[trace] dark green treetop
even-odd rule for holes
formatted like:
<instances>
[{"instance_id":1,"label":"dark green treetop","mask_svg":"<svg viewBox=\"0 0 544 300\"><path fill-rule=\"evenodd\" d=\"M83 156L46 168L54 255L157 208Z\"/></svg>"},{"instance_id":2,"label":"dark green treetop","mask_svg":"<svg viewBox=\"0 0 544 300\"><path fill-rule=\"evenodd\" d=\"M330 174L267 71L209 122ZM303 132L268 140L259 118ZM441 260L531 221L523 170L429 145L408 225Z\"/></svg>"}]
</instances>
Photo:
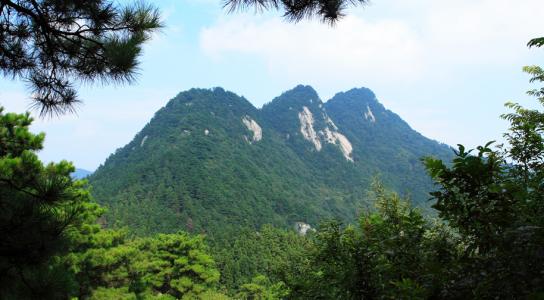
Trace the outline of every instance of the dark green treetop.
<instances>
[{"instance_id":1,"label":"dark green treetop","mask_svg":"<svg viewBox=\"0 0 544 300\"><path fill-rule=\"evenodd\" d=\"M130 239L125 230L101 230L87 235L88 241L85 248L81 251L74 251L65 257L65 261L73 273L79 287L78 291L75 295L80 299L199 299L207 294L220 295L213 291L219 279L219 273L215 267L214 260L208 255L203 236L191 236L186 233L181 232L174 234L161 234L148 238Z\"/></svg>"}]
</instances>

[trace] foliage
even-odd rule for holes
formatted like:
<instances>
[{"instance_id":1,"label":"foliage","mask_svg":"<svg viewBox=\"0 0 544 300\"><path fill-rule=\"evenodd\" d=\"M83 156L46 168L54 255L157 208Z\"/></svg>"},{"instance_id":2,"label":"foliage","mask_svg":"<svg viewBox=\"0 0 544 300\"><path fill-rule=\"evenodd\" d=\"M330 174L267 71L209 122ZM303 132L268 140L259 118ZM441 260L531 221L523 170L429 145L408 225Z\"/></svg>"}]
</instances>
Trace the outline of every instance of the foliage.
<instances>
[{"instance_id":1,"label":"foliage","mask_svg":"<svg viewBox=\"0 0 544 300\"><path fill-rule=\"evenodd\" d=\"M180 102L172 102L154 118L172 125L173 132L164 131L165 126L147 126L142 137L128 145L150 150L136 153L135 157L124 148L110 163L113 177L98 178L115 189L126 184L114 177L123 174L139 183L129 187L140 193L159 196L170 212L155 203L155 198L119 204L140 209L137 217L152 221L172 217L171 230L180 225L191 231L214 230L208 237L211 250L204 244L204 237L181 232L134 238L129 234L142 228L104 229L96 221L104 210L92 203L84 182L71 180L72 165L65 162L43 166L34 153L41 148L43 136L29 133L30 118L26 115L0 114L1 175L0 195L4 209L0 219L7 235L0 243L2 251L0 297L8 299L32 298L129 299L228 299L229 295L237 299L382 299L537 298L543 294L544 246L543 165L544 141L542 137L544 113L509 103L512 112L502 116L512 124L505 136L507 144L492 150L492 142L477 148L477 154L460 146L450 165L437 158L425 158L426 168L440 188L432 193L440 220L429 220L405 198L390 192L380 183L374 182L365 202L375 203L376 209L361 214L356 225L343 226L338 220L325 223L315 232L305 236L266 225L255 231L260 222L270 220L288 226L253 198L243 198L244 192L232 193L233 186L245 192L271 189L272 194L280 187L297 187L281 180L285 168L293 173L311 169L293 180L302 188L306 179L322 167L306 167L315 158L300 156L308 146L298 141L282 142L281 135L292 130L288 115L273 103L264 109L285 119L278 123L261 115L247 103L241 108L236 97L221 90L214 91L216 97L199 103L198 99L211 96L208 92L199 90L200 95L185 94ZM239 120L249 112L261 124L270 140L255 152L243 150L253 146L241 137L248 133ZM202 148L181 157L196 160L188 164L193 176L183 177L181 189L175 185L180 173L174 163L178 148L196 144ZM198 132L209 127L209 134L195 137L190 143L173 143L166 152L151 158L153 164L147 165L143 157L165 147L162 134L173 140L176 132L184 142L189 138L184 131ZM260 162L273 166L277 176L268 186L255 179L262 175L254 165ZM220 99L226 103L217 105L203 125L195 120L208 115L202 108ZM225 169L215 158L225 157L229 145L236 149ZM537 67L527 67L526 71L538 82L544 72ZM186 119L178 120L183 107L195 107L197 114L185 113ZM324 166L334 161L332 148L323 158ZM287 156L259 152L271 146ZM169 163L154 171L155 164L162 164L163 155L167 155ZM543 90L529 91L543 103ZM201 159L211 168L198 174ZM271 164L282 160L292 159L292 166ZM293 210L290 221L297 220L301 211ZM231 130L223 129L213 122L226 123ZM236 168L240 158L249 168ZM118 214L127 206L111 206ZM156 210L143 210L139 203L149 205ZM180 197L199 201L176 202ZM226 196L233 198L223 203L216 201ZM129 167L139 160L138 168ZM295 105L310 105L303 101ZM325 184L316 176L313 180ZM219 152L211 151L213 144ZM258 201L268 202L265 196Z\"/></svg>"},{"instance_id":2,"label":"foliage","mask_svg":"<svg viewBox=\"0 0 544 300\"><path fill-rule=\"evenodd\" d=\"M126 230L103 230L97 220L104 210L92 201L85 181L74 181L70 175L75 169L70 163L63 161L57 164L51 163L45 166L38 159L35 152L42 148L44 134L31 134L28 128L32 121L29 115L3 114L0 108L0 225L2 236L0 243L0 299L67 299L74 296L83 299L195 299L219 299L224 296L214 290L219 278L219 274L205 244L202 236L191 236L186 233L160 234L153 237L134 239L128 237Z\"/></svg>"},{"instance_id":3,"label":"foliage","mask_svg":"<svg viewBox=\"0 0 544 300\"><path fill-rule=\"evenodd\" d=\"M229 234L230 238L221 237L210 241L213 255L221 272L221 285L234 295L240 292L246 293L246 298L257 292L267 294L279 295L279 291L286 291L285 284L291 284L304 275L301 271L302 267L310 262L306 256L313 244L304 236L299 235L293 230L283 230L266 224L259 231L249 228L243 228L234 233Z\"/></svg>"},{"instance_id":4,"label":"foliage","mask_svg":"<svg viewBox=\"0 0 544 300\"><path fill-rule=\"evenodd\" d=\"M540 47L544 46L544 37L539 37L541 38L535 38L529 41L528 46L531 47Z\"/></svg>"},{"instance_id":5,"label":"foliage","mask_svg":"<svg viewBox=\"0 0 544 300\"><path fill-rule=\"evenodd\" d=\"M370 197L377 205L377 211L361 216L358 226L343 227L339 222L328 222L318 230L308 253L310 262L297 266L303 270L297 281L289 282L290 299L435 299L493 299L538 298L543 296L544 268L544 207L543 203L544 113L537 110L526 109L517 104L506 103L513 112L501 116L510 122L510 129L505 135L506 144L492 150L493 141L477 148L476 154L460 145L450 165L437 158L426 157L425 166L440 188L432 193L440 221L430 222L396 195L387 193L381 185L374 185L374 196ZM523 69L533 76L531 81L544 82L544 70L534 66ZM544 89L528 91L544 105Z\"/></svg>"},{"instance_id":6,"label":"foliage","mask_svg":"<svg viewBox=\"0 0 544 300\"><path fill-rule=\"evenodd\" d=\"M70 176L75 167L65 161L43 165L35 153L42 148L44 134L33 134L28 130L32 120L28 114L23 115L10 113L4 114L0 108L0 225L2 235L0 242L0 299L25 298L63 298L70 292L71 281L59 261L61 256L77 247L82 233L99 225L92 225L101 211L96 204L90 203L90 195L83 181L73 181Z\"/></svg>"},{"instance_id":7,"label":"foliage","mask_svg":"<svg viewBox=\"0 0 544 300\"><path fill-rule=\"evenodd\" d=\"M93 82L132 82L137 67L142 44L148 40L152 32L161 27L158 11L152 6L143 2L123 7L107 0L67 1L41 1L21 0L13 1L6 0L0 2L0 70L4 76L25 79L31 87L32 97L42 114L61 113L73 110L73 105L78 101L74 81Z\"/></svg>"},{"instance_id":8,"label":"foliage","mask_svg":"<svg viewBox=\"0 0 544 300\"><path fill-rule=\"evenodd\" d=\"M377 100L375 95L371 90L364 88L359 88L336 94L333 98L325 103L325 109L339 129L351 142L354 146L354 157L356 164L361 164L360 171L367 180L350 181L349 178L341 178L351 185L363 184L365 190L371 185L371 178L378 174L381 182L389 189L395 191L401 195L410 199L413 204L423 209L427 213L433 213L429 209L428 192L433 186L425 171L420 159L424 156L430 156L447 161L451 160L452 156L451 147L426 138L412 128L396 114L388 110ZM374 116L374 120L368 116L369 112Z\"/></svg>"},{"instance_id":9,"label":"foliage","mask_svg":"<svg viewBox=\"0 0 544 300\"><path fill-rule=\"evenodd\" d=\"M180 94L155 116L134 141L108 159L91 179L102 202L109 204L112 210L107 219L99 219L105 211L92 201L86 182L70 178L75 169L66 161L44 165L35 154L43 145L44 135L30 133L30 115L0 114L0 299L229 299L229 294L237 299L273 300L282 299L536 299L544 296L544 112L507 102L510 112L501 116L511 124L503 145L493 148L493 141L470 151L460 144L451 163L443 162L445 147L420 136L395 115L383 108L370 90L361 89L339 94L324 105L311 88L299 86L258 110L242 98L218 88L212 91L194 90ZM431 220L407 198L388 190L376 180L370 193L358 201L362 189L352 186L369 181L369 167L389 171L384 178L397 188L425 186L411 160L426 149L436 156L424 158L424 164L438 188L431 193L439 220ZM321 130L331 126L344 132L355 146L354 163L345 161L334 144L317 151L300 136L297 113L304 106L315 115L313 126ZM374 202L376 209L359 214L357 224L344 226L341 221L328 221L306 237L264 223L286 227L300 219L315 221L330 216L348 220L358 206ZM24 10L17 15L24 28L25 5L61 8L57 2L1 2L2 14L11 9ZM262 124L265 140L251 142L241 120L248 116ZM531 82L544 82L544 69L532 65L523 69L532 76ZM544 106L544 87L527 92ZM203 236L177 231L182 227L192 232L209 232L207 247ZM365 145L385 141L387 150ZM379 119L361 118L372 109ZM543 46L541 38L529 42L529 46ZM382 158L364 159L374 152L382 154ZM140 21L146 24L148 10L143 10ZM410 175L414 185L401 185ZM301 14L316 13L314 7ZM393 156L399 166L389 164ZM104 224L118 229L103 229Z\"/></svg>"},{"instance_id":10,"label":"foliage","mask_svg":"<svg viewBox=\"0 0 544 300\"><path fill-rule=\"evenodd\" d=\"M451 266L458 254L455 236L445 227L425 220L418 210L410 207L408 203L400 199L398 195L387 193L380 184L375 183L373 188L378 211L361 216L358 225L344 227L338 222L325 223L317 232L315 238L315 248L310 254L311 260L305 273L307 277L294 286L289 286L293 291L290 297L297 299L416 299L438 297L444 278L448 278Z\"/></svg>"},{"instance_id":11,"label":"foliage","mask_svg":"<svg viewBox=\"0 0 544 300\"><path fill-rule=\"evenodd\" d=\"M426 165L432 177L440 183L442 189L431 194L438 200L434 206L439 212L439 216L445 219L463 235L469 238L469 246L468 251L487 251L497 242L495 238L502 236L515 217L515 208L518 200L515 195L519 193L515 182L511 181L505 170L507 166L498 153L493 152L489 147L491 142L482 147L478 147L478 156L473 156L461 144L451 167L446 166L442 161L433 159L426 159Z\"/></svg>"},{"instance_id":12,"label":"foliage","mask_svg":"<svg viewBox=\"0 0 544 300\"><path fill-rule=\"evenodd\" d=\"M226 0L224 5L232 11L239 9L253 8L259 10L282 9L284 12L284 17L290 21L298 22L306 18L319 17L325 22L333 24L344 15L343 11L350 5L363 5L368 3L368 0L357 0L353 1L337 0L332 1L322 0L303 1L301 0L292 1L282 0Z\"/></svg>"},{"instance_id":13,"label":"foliage","mask_svg":"<svg viewBox=\"0 0 544 300\"><path fill-rule=\"evenodd\" d=\"M465 255L459 264L460 272L451 287L454 297L467 298L503 298L536 297L543 294L544 271L544 213L543 167L544 153L544 112L526 109L517 104L507 103L507 107L514 111L501 116L510 122L509 131L504 135L507 143L495 150L490 148L492 142L477 148L477 155L472 155L460 145L452 166L447 166L437 159L426 159L425 163L431 175L441 188L431 194L437 199L435 207L441 217L458 230L466 246ZM523 69L533 76L532 81L544 82L543 71L538 67L527 67ZM530 91L529 94L537 97L541 104L544 104L542 89Z\"/></svg>"},{"instance_id":14,"label":"foliage","mask_svg":"<svg viewBox=\"0 0 544 300\"><path fill-rule=\"evenodd\" d=\"M271 284L268 278L262 275L254 277L251 283L244 284L241 286L241 290L237 295L236 299L251 300L272 300L281 299L288 295L288 291L282 282L279 283Z\"/></svg>"},{"instance_id":15,"label":"foliage","mask_svg":"<svg viewBox=\"0 0 544 300\"><path fill-rule=\"evenodd\" d=\"M78 297L89 297L99 299L107 297L134 299L146 298L169 299L192 299L201 295L213 292L213 288L219 279L219 273L215 268L214 261L207 253L206 247L201 236L190 236L186 233L168 234L160 234L151 238L129 239L124 231L102 230L93 236L92 243L85 251L71 253L66 259L66 263L70 265L79 283L79 290Z\"/></svg>"}]
</instances>

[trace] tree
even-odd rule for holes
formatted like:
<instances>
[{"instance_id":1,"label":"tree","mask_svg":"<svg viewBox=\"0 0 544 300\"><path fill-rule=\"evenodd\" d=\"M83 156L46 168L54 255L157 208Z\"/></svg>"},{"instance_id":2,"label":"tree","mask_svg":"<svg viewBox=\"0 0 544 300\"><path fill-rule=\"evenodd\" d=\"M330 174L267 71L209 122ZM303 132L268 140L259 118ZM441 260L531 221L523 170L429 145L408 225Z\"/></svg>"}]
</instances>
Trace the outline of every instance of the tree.
<instances>
[{"instance_id":1,"label":"tree","mask_svg":"<svg viewBox=\"0 0 544 300\"><path fill-rule=\"evenodd\" d=\"M28 129L32 121L28 114L3 114L0 107L0 289L0 299L25 298L43 299L52 298L65 298L70 292L71 281L66 271L59 262L59 257L70 251L77 245L82 233L97 227L96 219L100 213L98 206L90 202L90 195L83 181L74 181L69 175L74 171L74 167L66 161L44 165L37 157L35 152L42 149L44 134L31 134Z\"/></svg>"},{"instance_id":2,"label":"tree","mask_svg":"<svg viewBox=\"0 0 544 300\"><path fill-rule=\"evenodd\" d=\"M438 188L431 193L435 201L434 207L441 219L433 224L396 195L386 193L379 184L374 187L374 197L378 211L362 216L358 225L344 227L336 222L325 224L315 233L314 248L309 254L311 263L305 264L300 281L289 284L290 297L320 299L509 299L544 299L544 111L533 109L527 109L515 103L506 103L511 112L501 116L511 124L508 132L504 134L506 144L493 147L494 141L476 148L476 153L460 145L453 161L446 163L439 159L429 157L424 159L425 166ZM532 76L531 82L544 82L544 70L538 66L523 67ZM544 87L528 91L544 106ZM535 39L529 45L544 46L544 39Z\"/></svg>"},{"instance_id":3,"label":"tree","mask_svg":"<svg viewBox=\"0 0 544 300\"><path fill-rule=\"evenodd\" d=\"M35 152L41 149L45 134L32 134L29 130L32 120L28 114L3 113L0 107L0 299L68 299L74 296L81 298L93 297L97 299L111 298L122 299L134 299L138 296L167 299L182 298L191 299L204 294L211 298L222 295L214 292L213 288L219 280L219 273L212 258L208 254L202 236L190 236L186 233L162 234L150 238L128 239L125 231L103 230L97 220L104 210L92 202L86 181L73 180L70 175L74 170L72 164L65 161L44 165L38 158Z\"/></svg>"},{"instance_id":4,"label":"tree","mask_svg":"<svg viewBox=\"0 0 544 300\"><path fill-rule=\"evenodd\" d=\"M324 223L315 234L315 248L309 254L311 260L298 284L288 286L292 291L290 295L296 299L407 299L440 298L443 285L449 277L449 272L458 255L455 238L445 226L427 221L418 210L413 208L396 194L386 192L379 183L374 183L372 196L377 204L377 211L361 216L357 225L345 227L337 222Z\"/></svg>"},{"instance_id":5,"label":"tree","mask_svg":"<svg viewBox=\"0 0 544 300\"><path fill-rule=\"evenodd\" d=\"M287 20L297 22L307 18L320 17L322 21L333 24L344 15L344 11L349 5L367 4L369 0L226 0L224 5L232 11L239 9L255 8L257 10L261 10L280 9L284 11L284 16Z\"/></svg>"},{"instance_id":6,"label":"tree","mask_svg":"<svg viewBox=\"0 0 544 300\"><path fill-rule=\"evenodd\" d=\"M492 150L493 141L477 148L477 155L473 154L460 145L452 164L448 165L439 160L430 158L425 159L426 167L440 189L430 194L437 200L434 207L448 224L458 231L466 247L464 256L459 265L459 271L451 286L455 298L540 298L544 296L544 211L544 112L525 108L514 102L505 105L513 111L501 117L510 122L510 130L504 134L506 144ZM544 82L544 72L539 66L524 67L524 71L532 75L531 82ZM544 105L544 87L527 92ZM542 46L544 39L535 39L528 44L531 46Z\"/></svg>"},{"instance_id":7,"label":"tree","mask_svg":"<svg viewBox=\"0 0 544 300\"><path fill-rule=\"evenodd\" d=\"M107 0L68 1L51 0L0 0L0 69L4 76L23 79L29 84L35 104L42 114L63 113L74 109L74 104L78 102L75 82L85 82L120 83L133 81L138 64L142 44L149 39L151 33L161 27L160 17L156 7L142 3L121 7Z\"/></svg>"},{"instance_id":8,"label":"tree","mask_svg":"<svg viewBox=\"0 0 544 300\"><path fill-rule=\"evenodd\" d=\"M252 279L251 283L244 284L240 287L241 291L237 295L236 299L249 300L278 300L288 296L289 292L285 285L281 282L273 284L270 281L267 277L262 275L258 275Z\"/></svg>"},{"instance_id":9,"label":"tree","mask_svg":"<svg viewBox=\"0 0 544 300\"><path fill-rule=\"evenodd\" d=\"M272 292L269 288L287 285L299 280L304 274L304 265L308 262L307 255L312 244L305 236L301 236L293 230L288 231L268 225L263 225L258 232L253 228L237 228L232 232L225 232L219 237L208 240L212 246L213 254L221 273L220 283L230 291L235 292L245 290L247 297L258 290ZM264 276L264 280L259 276Z\"/></svg>"},{"instance_id":10,"label":"tree","mask_svg":"<svg viewBox=\"0 0 544 300\"><path fill-rule=\"evenodd\" d=\"M160 234L152 237L131 239L127 238L127 231L121 230L101 230L90 236L89 243L82 251L75 251L66 256L65 261L75 275L79 288L76 294L78 298L107 299L176 299L195 299L207 294L221 295L213 290L219 279L219 273L215 268L214 260L208 255L202 236L190 236L186 233L168 234Z\"/></svg>"}]
</instances>

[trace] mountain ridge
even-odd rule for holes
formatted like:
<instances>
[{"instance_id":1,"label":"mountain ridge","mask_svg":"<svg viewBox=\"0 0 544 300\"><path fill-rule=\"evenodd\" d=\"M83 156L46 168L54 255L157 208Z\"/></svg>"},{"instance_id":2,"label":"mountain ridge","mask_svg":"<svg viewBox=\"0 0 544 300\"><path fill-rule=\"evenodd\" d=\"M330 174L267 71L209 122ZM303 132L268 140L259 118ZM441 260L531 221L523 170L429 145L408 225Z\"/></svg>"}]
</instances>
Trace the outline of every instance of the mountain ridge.
<instances>
[{"instance_id":1,"label":"mountain ridge","mask_svg":"<svg viewBox=\"0 0 544 300\"><path fill-rule=\"evenodd\" d=\"M280 226L290 226L296 222L305 222L314 226L324 219L337 218L347 221L353 220L362 206L370 205L364 196L373 176L380 175L386 185L403 194L413 193L415 203L425 207L425 192L431 185L417 156L423 153L447 156L448 148L424 137L409 127L400 117L384 108L369 89L355 89L337 94L329 101L323 102L312 87L300 85L283 93L258 109L246 99L221 88L193 89L180 93L158 111L133 140L110 156L89 179L96 199L111 208L106 218L111 226L128 226L139 234L184 230L217 233L228 227L245 226L256 227L268 223Z\"/></svg>"}]
</instances>

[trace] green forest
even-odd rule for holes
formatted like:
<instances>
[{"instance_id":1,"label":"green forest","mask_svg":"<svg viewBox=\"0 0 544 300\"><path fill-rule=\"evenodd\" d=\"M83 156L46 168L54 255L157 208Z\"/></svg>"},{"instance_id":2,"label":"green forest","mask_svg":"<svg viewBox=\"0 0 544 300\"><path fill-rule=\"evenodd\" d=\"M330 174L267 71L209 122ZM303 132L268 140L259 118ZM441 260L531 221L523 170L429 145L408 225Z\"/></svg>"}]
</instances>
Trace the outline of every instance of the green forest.
<instances>
[{"instance_id":1,"label":"green forest","mask_svg":"<svg viewBox=\"0 0 544 300\"><path fill-rule=\"evenodd\" d=\"M505 113L499 117L509 124L502 143L482 140L482 145L470 150L460 144L454 149L426 138L378 102L372 91L362 88L340 93L323 103L311 87L299 85L258 109L244 98L220 88L196 89L180 93L158 112L130 143L114 152L88 179L74 179L75 166L67 161L44 163L37 155L44 148L45 134L31 132L32 114L9 113L0 106L0 299L240 299L245 300L328 299L544 299L544 69L536 65L522 68L536 88L527 92L541 109L530 109L513 102L505 103ZM162 26L157 8L143 3L121 9L106 1L0 1L0 6L0 68L5 76L28 81L34 105L42 116L70 113L79 100L73 81L133 82L143 44ZM366 0L350 1L341 0L277 1L230 0L225 5L233 9L250 7L281 10L287 20L297 22L311 15L333 24L343 15L344 6L366 4ZM293 224L303 221L313 226L303 233L292 228ZM530 40L529 48L543 48L544 38ZM304 130L303 120L309 120L310 129ZM318 132L312 139L304 134Z\"/></svg>"},{"instance_id":2,"label":"green forest","mask_svg":"<svg viewBox=\"0 0 544 300\"><path fill-rule=\"evenodd\" d=\"M409 197L414 205L429 212L428 191L434 186L419 159L424 156L431 156L445 160L451 159L453 153L450 147L424 137L411 128L395 114L385 109L369 89L354 89L337 95L323 104L312 87L299 85L277 97L261 109L257 109L246 99L221 88L207 89L193 89L180 93L161 109L128 144L117 150L88 178L95 201L109 208L103 219L111 227L129 227L134 234L174 233L181 229L191 232L204 233L214 239L221 239L244 227L257 229L266 224L286 229L301 221L316 227L322 220L335 218L347 222L355 221L360 211L374 205L364 197L373 177L377 176L390 189ZM320 136L323 146L319 151L300 132L299 112L306 108L314 117L313 129L317 132L342 132L353 147L351 161L344 157L337 144L330 143ZM261 130L261 140L248 140L254 133L243 124L243 119L251 119ZM359 117L361 112L371 108L379 121L373 122Z\"/></svg>"}]
</instances>

